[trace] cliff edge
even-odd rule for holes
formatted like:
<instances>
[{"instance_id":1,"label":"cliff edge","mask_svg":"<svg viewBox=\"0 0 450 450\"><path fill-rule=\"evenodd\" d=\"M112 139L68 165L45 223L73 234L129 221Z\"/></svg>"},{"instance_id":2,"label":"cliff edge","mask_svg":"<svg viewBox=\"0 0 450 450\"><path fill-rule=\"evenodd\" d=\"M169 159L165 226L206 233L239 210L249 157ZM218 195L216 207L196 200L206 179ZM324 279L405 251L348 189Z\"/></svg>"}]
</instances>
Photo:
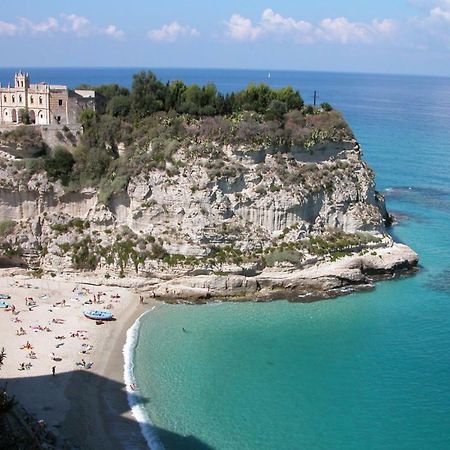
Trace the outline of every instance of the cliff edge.
<instances>
[{"instance_id":1,"label":"cliff edge","mask_svg":"<svg viewBox=\"0 0 450 450\"><path fill-rule=\"evenodd\" d=\"M133 284L155 297L174 300L200 301L215 298L241 298L262 299L288 296L301 300L334 296L351 288L371 286L372 280L410 271L416 267L419 256L408 247L394 242L387 230L390 220L382 195L375 190L374 173L363 160L361 148L341 115L330 108L287 111L275 118L252 112L209 117L159 112L143 119L138 126L110 116L92 117L83 124L84 133L68 147L47 148L39 127L21 127L0 136L0 264L21 265L52 276L68 276L85 273L106 283Z\"/></svg>"}]
</instances>

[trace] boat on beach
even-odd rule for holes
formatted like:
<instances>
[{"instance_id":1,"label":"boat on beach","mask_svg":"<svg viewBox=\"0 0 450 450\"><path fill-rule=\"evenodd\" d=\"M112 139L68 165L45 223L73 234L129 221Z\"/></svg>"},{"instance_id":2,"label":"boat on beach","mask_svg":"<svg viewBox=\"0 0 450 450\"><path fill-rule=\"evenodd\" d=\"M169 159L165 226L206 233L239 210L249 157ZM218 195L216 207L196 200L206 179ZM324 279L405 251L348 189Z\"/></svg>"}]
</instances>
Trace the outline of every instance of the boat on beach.
<instances>
[{"instance_id":1,"label":"boat on beach","mask_svg":"<svg viewBox=\"0 0 450 450\"><path fill-rule=\"evenodd\" d=\"M9 296L11 295L5 294L0 293L0 299L3 300L12 298Z\"/></svg>"},{"instance_id":2,"label":"boat on beach","mask_svg":"<svg viewBox=\"0 0 450 450\"><path fill-rule=\"evenodd\" d=\"M103 310L87 310L89 311L84 311L84 316L90 319L98 321L103 321L112 320L113 316L111 312Z\"/></svg>"},{"instance_id":3,"label":"boat on beach","mask_svg":"<svg viewBox=\"0 0 450 450\"><path fill-rule=\"evenodd\" d=\"M4 301L0 301L0 308L8 308L9 306L9 304L8 303Z\"/></svg>"}]
</instances>

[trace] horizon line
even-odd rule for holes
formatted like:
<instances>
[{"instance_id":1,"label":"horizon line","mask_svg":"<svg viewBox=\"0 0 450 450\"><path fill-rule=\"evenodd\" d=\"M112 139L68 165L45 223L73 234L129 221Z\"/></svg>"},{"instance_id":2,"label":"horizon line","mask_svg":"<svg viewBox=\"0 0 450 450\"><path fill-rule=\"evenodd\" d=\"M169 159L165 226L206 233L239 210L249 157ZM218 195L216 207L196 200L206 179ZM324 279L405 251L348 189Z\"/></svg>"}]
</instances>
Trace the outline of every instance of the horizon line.
<instances>
[{"instance_id":1,"label":"horizon line","mask_svg":"<svg viewBox=\"0 0 450 450\"><path fill-rule=\"evenodd\" d=\"M382 72L354 71L327 70L309 69L278 69L256 68L203 67L151 66L76 66L64 66L50 65L48 66L5 66L1 67L2 70L37 69L123 69L152 70L205 70L228 71L248 71L274 73L281 72L322 73L349 75L365 75L388 76L441 78L450 79L450 74L436 74L418 73Z\"/></svg>"}]
</instances>

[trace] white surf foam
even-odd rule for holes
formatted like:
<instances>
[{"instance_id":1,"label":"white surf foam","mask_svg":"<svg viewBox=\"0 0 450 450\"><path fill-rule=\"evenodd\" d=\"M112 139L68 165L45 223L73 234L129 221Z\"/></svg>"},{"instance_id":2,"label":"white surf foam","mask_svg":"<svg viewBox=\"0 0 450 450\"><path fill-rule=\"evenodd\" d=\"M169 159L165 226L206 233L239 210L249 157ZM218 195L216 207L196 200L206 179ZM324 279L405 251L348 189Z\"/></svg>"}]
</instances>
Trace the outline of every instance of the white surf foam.
<instances>
[{"instance_id":1,"label":"white surf foam","mask_svg":"<svg viewBox=\"0 0 450 450\"><path fill-rule=\"evenodd\" d=\"M137 385L134 374L134 369L133 358L139 337L139 330L142 317L146 314L151 312L156 307L153 307L152 310L148 311L140 316L133 325L127 332L126 342L123 349L124 361L124 379L127 391L128 402L133 415L139 424L142 433L148 446L152 450L165 450L143 406L140 405L137 397L139 397L139 389L134 390L130 387L133 385Z\"/></svg>"}]
</instances>

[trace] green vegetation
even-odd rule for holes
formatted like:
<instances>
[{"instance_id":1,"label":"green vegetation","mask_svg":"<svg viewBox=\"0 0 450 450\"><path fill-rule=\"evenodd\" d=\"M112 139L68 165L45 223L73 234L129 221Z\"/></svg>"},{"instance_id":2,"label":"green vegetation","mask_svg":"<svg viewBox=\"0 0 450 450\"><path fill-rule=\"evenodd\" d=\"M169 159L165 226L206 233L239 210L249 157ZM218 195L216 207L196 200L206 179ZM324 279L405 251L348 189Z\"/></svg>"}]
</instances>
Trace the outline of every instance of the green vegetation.
<instances>
[{"instance_id":1,"label":"green vegetation","mask_svg":"<svg viewBox=\"0 0 450 450\"><path fill-rule=\"evenodd\" d=\"M268 115L272 118L280 117L287 111L302 108L304 104L300 94L289 86L281 89L273 89L264 84L251 84L243 91L224 95L219 92L214 84L210 83L201 87L195 84L187 86L184 82L178 80L165 84L156 78L152 72L143 71L134 75L131 92L115 84L99 86L82 85L80 88L94 89L108 100L107 109L108 113L115 117L124 117L132 114L135 118L142 119L156 112L164 112L174 111L178 113L200 116L207 116L224 115L242 111L252 111Z\"/></svg>"},{"instance_id":2,"label":"green vegetation","mask_svg":"<svg viewBox=\"0 0 450 450\"><path fill-rule=\"evenodd\" d=\"M329 258L333 261L348 255L362 251L367 251L367 245L380 242L379 238L366 233L360 233L350 234L339 231L328 231L324 235L312 237L292 242L282 242L278 245L262 248L244 251L231 244L212 246L208 255L201 257L186 256L179 254L168 254L159 242L151 235L136 235L127 227L122 227L113 242L105 245L101 241L86 233L77 240L67 243L58 244L62 255L69 255L75 269L91 271L96 270L100 263L105 263L109 266L116 266L119 270L119 276L124 277L126 268L130 267L137 273L147 260L160 261L171 267L182 266L189 268L203 266L212 267L214 272L221 271L221 264L234 264L257 263L259 268L272 267L279 263L287 263L300 267L308 256L315 256L319 259ZM69 225L64 227L53 225L52 228L61 231L69 230ZM86 223L80 223L80 228L86 230ZM284 231L293 229L295 225Z\"/></svg>"},{"instance_id":3,"label":"green vegetation","mask_svg":"<svg viewBox=\"0 0 450 450\"><path fill-rule=\"evenodd\" d=\"M0 351L0 370L3 365L6 358L6 353L4 347L2 347L2 349Z\"/></svg>"},{"instance_id":4,"label":"green vegetation","mask_svg":"<svg viewBox=\"0 0 450 450\"><path fill-rule=\"evenodd\" d=\"M223 156L217 149L222 144L259 146L286 153L294 146L308 148L325 141L338 141L353 136L341 115L325 102L318 108L305 104L299 93L289 86L275 90L264 84L251 84L244 90L228 94L221 94L213 83L203 86L187 85L181 81L161 82L152 72L141 72L134 75L131 90L115 84L96 86L83 85L79 88L94 89L106 99L105 113L101 114L85 109L79 117L83 132L76 147L69 151L60 145L41 163L27 163L28 173L35 173L43 167L52 181L61 180L67 191L77 191L86 187L98 187L100 201L106 204L111 196L125 190L131 177L145 170L164 170L169 177L179 173L185 162L177 159L177 153L180 148L188 149L191 157L208 159L210 177L233 177L239 173L240 167L222 163ZM64 127L61 133L61 142L77 143L70 129Z\"/></svg>"},{"instance_id":5,"label":"green vegetation","mask_svg":"<svg viewBox=\"0 0 450 450\"><path fill-rule=\"evenodd\" d=\"M13 245L9 243L4 243L0 244L0 253L2 253L6 256L9 257L21 256L23 252L20 246L18 245Z\"/></svg>"},{"instance_id":6,"label":"green vegetation","mask_svg":"<svg viewBox=\"0 0 450 450\"><path fill-rule=\"evenodd\" d=\"M46 143L45 143L39 130L33 127L29 127L24 125L15 128L10 131L6 131L0 134L0 142L4 145L3 150L18 158L37 158L46 155L49 149Z\"/></svg>"},{"instance_id":7,"label":"green vegetation","mask_svg":"<svg viewBox=\"0 0 450 450\"><path fill-rule=\"evenodd\" d=\"M0 238L4 239L5 238L12 234L16 225L16 222L12 220L6 219L7 220L0 221Z\"/></svg>"},{"instance_id":8,"label":"green vegetation","mask_svg":"<svg viewBox=\"0 0 450 450\"><path fill-rule=\"evenodd\" d=\"M272 267L275 262L289 262L295 265L301 264L304 255L307 254L319 257L325 257L329 255L333 261L355 252L361 251L367 244L380 242L380 239L367 233L356 233L352 234L339 231L330 231L321 236L315 236L295 242L282 242L279 246L267 248L265 251L264 259L267 266Z\"/></svg>"},{"instance_id":9,"label":"green vegetation","mask_svg":"<svg viewBox=\"0 0 450 450\"><path fill-rule=\"evenodd\" d=\"M88 220L84 220L80 218L74 218L65 223L54 223L50 225L50 228L60 234L67 233L70 229L75 228L80 234L84 230L90 228L90 223Z\"/></svg>"},{"instance_id":10,"label":"green vegetation","mask_svg":"<svg viewBox=\"0 0 450 450\"><path fill-rule=\"evenodd\" d=\"M75 160L72 154L63 147L57 146L54 150L52 155L47 158L44 163L44 167L50 180L56 181L54 180L60 179L63 185L67 185L69 182L72 169L75 163Z\"/></svg>"},{"instance_id":11,"label":"green vegetation","mask_svg":"<svg viewBox=\"0 0 450 450\"><path fill-rule=\"evenodd\" d=\"M288 262L295 265L299 263L303 257L303 254L297 250L293 249L275 249L270 253L265 256L265 262L268 267L273 267L276 262Z\"/></svg>"}]
</instances>

